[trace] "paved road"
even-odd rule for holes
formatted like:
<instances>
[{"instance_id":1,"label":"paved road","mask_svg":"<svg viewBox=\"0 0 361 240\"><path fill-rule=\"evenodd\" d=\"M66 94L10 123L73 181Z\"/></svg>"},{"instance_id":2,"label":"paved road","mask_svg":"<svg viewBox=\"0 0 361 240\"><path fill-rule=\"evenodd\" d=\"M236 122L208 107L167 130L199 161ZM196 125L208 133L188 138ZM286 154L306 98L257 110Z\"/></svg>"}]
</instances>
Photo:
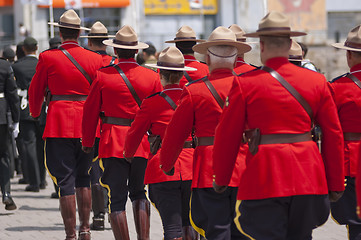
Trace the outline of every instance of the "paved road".
<instances>
[{"instance_id":1,"label":"paved road","mask_svg":"<svg viewBox=\"0 0 361 240\"><path fill-rule=\"evenodd\" d=\"M64 232L61 218L59 210L59 205L58 200L49 198L52 191L53 193L53 187L50 178L48 178L48 188L37 193L24 192L25 185L17 185L18 177L15 177L12 181L12 194L17 205L18 209L14 211L6 211L1 205L0 212L0 240L40 240L45 239L64 240ZM338 226L330 219L325 225L315 230L313 236L315 240L340 240L347 239L346 229L342 226ZM161 240L163 231L160 219L156 210L152 206L151 221L151 240ZM113 235L108 222L106 222L106 230L100 232L92 231L92 239L113 239ZM131 239L136 239L136 234L134 226L131 205L128 200L127 208L129 229Z\"/></svg>"}]
</instances>

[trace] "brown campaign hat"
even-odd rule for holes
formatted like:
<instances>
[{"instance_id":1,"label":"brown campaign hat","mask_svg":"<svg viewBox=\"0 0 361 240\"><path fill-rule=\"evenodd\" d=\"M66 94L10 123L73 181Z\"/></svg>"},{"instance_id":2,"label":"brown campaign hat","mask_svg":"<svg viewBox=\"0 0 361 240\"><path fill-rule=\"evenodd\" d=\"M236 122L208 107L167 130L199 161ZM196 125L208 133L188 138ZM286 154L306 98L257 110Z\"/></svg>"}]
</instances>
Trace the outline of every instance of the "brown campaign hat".
<instances>
[{"instance_id":1,"label":"brown campaign hat","mask_svg":"<svg viewBox=\"0 0 361 240\"><path fill-rule=\"evenodd\" d=\"M189 41L200 42L204 42L205 40L198 39L196 38L196 34L192 28L186 25L185 25L180 28L179 29L176 34L176 37L172 40L165 41L165 43L171 43Z\"/></svg>"},{"instance_id":2,"label":"brown campaign hat","mask_svg":"<svg viewBox=\"0 0 361 240\"><path fill-rule=\"evenodd\" d=\"M114 35L108 35L108 31L106 27L99 21L96 21L92 26L88 35L86 36L80 36L80 38L113 38L116 36Z\"/></svg>"},{"instance_id":3,"label":"brown campaign hat","mask_svg":"<svg viewBox=\"0 0 361 240\"><path fill-rule=\"evenodd\" d=\"M332 44L333 47L341 49L360 52L361 50L361 25L359 25L351 30L348 34L346 41L343 43L336 43Z\"/></svg>"},{"instance_id":4,"label":"brown campaign hat","mask_svg":"<svg viewBox=\"0 0 361 240\"><path fill-rule=\"evenodd\" d=\"M138 42L138 38L136 33L132 27L128 25L124 25L116 34L115 39L104 40L103 43L105 45L117 48L128 49L145 49L149 47L149 45L145 43L141 42Z\"/></svg>"},{"instance_id":5,"label":"brown campaign hat","mask_svg":"<svg viewBox=\"0 0 361 240\"><path fill-rule=\"evenodd\" d=\"M302 49L300 45L294 40L292 40L292 44L290 49L289 52L289 60L292 61L302 61L303 59L302 53Z\"/></svg>"},{"instance_id":6,"label":"brown campaign hat","mask_svg":"<svg viewBox=\"0 0 361 240\"><path fill-rule=\"evenodd\" d=\"M184 63L184 57L180 50L173 46L172 47L168 47L163 50L160 54L158 59L157 64L144 64L149 67L168 70L181 71L196 71L197 69L189 67L186 67Z\"/></svg>"},{"instance_id":7,"label":"brown campaign hat","mask_svg":"<svg viewBox=\"0 0 361 240\"><path fill-rule=\"evenodd\" d=\"M88 30L88 31L91 29L83 27L80 26L81 22L81 20L77 14L73 9L69 9L71 10L68 10L61 15L59 22L50 22L47 24L52 25L59 27L75 29Z\"/></svg>"},{"instance_id":8,"label":"brown campaign hat","mask_svg":"<svg viewBox=\"0 0 361 240\"><path fill-rule=\"evenodd\" d=\"M211 34L206 42L195 45L192 49L196 52L203 54L207 54L206 53L209 47L218 45L222 45L233 46L237 48L238 52L238 54L241 54L247 52L251 50L251 48L247 43L239 42L237 40L235 33L234 33L229 29L225 27L221 26L215 29Z\"/></svg>"},{"instance_id":9,"label":"brown campaign hat","mask_svg":"<svg viewBox=\"0 0 361 240\"><path fill-rule=\"evenodd\" d=\"M250 44L254 44L258 42L247 42L247 38L244 35L246 34L244 30L239 26L237 24L233 24L227 28L231 29L230 30L236 34L237 41L242 42L243 42Z\"/></svg>"},{"instance_id":10,"label":"brown campaign hat","mask_svg":"<svg viewBox=\"0 0 361 240\"><path fill-rule=\"evenodd\" d=\"M289 18L280 12L273 11L268 13L265 17L263 17L259 24L259 27L257 31L253 33L248 33L243 36L247 37L251 37L270 36L291 36L289 37L302 36L307 34L304 32L293 31L291 30Z\"/></svg>"}]
</instances>

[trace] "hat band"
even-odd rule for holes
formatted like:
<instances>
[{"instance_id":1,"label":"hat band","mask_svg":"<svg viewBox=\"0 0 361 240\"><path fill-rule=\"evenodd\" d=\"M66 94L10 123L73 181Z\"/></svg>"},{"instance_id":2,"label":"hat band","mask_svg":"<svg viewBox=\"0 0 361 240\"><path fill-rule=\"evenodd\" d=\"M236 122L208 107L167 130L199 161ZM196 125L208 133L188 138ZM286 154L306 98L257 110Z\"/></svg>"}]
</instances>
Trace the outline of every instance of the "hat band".
<instances>
[{"instance_id":1,"label":"hat band","mask_svg":"<svg viewBox=\"0 0 361 240\"><path fill-rule=\"evenodd\" d=\"M218 55L214 53L208 49L207 51L213 55L217 57L224 58L228 58L236 56L238 54L238 50L235 54L228 56L224 56Z\"/></svg>"},{"instance_id":2,"label":"hat band","mask_svg":"<svg viewBox=\"0 0 361 240\"><path fill-rule=\"evenodd\" d=\"M289 59L301 60L304 58L302 56L298 55L289 55Z\"/></svg>"},{"instance_id":3,"label":"hat band","mask_svg":"<svg viewBox=\"0 0 361 240\"><path fill-rule=\"evenodd\" d=\"M183 64L170 63L166 62L157 62L157 66L169 67L180 68L184 68L185 65Z\"/></svg>"},{"instance_id":4,"label":"hat band","mask_svg":"<svg viewBox=\"0 0 361 240\"><path fill-rule=\"evenodd\" d=\"M79 28L80 28L80 23L79 25L77 24L75 24L67 23L59 21L58 24L62 26L72 27Z\"/></svg>"},{"instance_id":5,"label":"hat band","mask_svg":"<svg viewBox=\"0 0 361 240\"><path fill-rule=\"evenodd\" d=\"M237 38L236 40L240 42L246 42L246 38Z\"/></svg>"},{"instance_id":6,"label":"hat band","mask_svg":"<svg viewBox=\"0 0 361 240\"><path fill-rule=\"evenodd\" d=\"M257 32L264 31L291 31L291 28L289 27L269 27L265 28L261 28L257 30Z\"/></svg>"},{"instance_id":7,"label":"hat band","mask_svg":"<svg viewBox=\"0 0 361 240\"><path fill-rule=\"evenodd\" d=\"M134 46L136 46L138 43L138 41L131 41L133 42L127 41L123 41L115 39L113 39L113 43L121 45Z\"/></svg>"},{"instance_id":8,"label":"hat band","mask_svg":"<svg viewBox=\"0 0 361 240\"><path fill-rule=\"evenodd\" d=\"M361 44L357 43L349 42L346 41L344 45L344 46L352 48L361 49Z\"/></svg>"},{"instance_id":9,"label":"hat band","mask_svg":"<svg viewBox=\"0 0 361 240\"><path fill-rule=\"evenodd\" d=\"M196 39L196 37L177 37L173 39L176 40L183 40L192 39Z\"/></svg>"},{"instance_id":10,"label":"hat band","mask_svg":"<svg viewBox=\"0 0 361 240\"><path fill-rule=\"evenodd\" d=\"M108 36L108 34L106 33L89 33L88 36Z\"/></svg>"}]
</instances>

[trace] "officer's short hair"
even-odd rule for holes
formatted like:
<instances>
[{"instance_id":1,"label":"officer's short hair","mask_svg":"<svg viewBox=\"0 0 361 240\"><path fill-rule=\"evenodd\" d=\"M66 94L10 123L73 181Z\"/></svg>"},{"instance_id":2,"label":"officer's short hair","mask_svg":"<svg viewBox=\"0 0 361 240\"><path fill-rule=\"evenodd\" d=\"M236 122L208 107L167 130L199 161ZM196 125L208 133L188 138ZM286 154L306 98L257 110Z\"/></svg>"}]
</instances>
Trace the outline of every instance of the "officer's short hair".
<instances>
[{"instance_id":1,"label":"officer's short hair","mask_svg":"<svg viewBox=\"0 0 361 240\"><path fill-rule=\"evenodd\" d=\"M135 55L137 51L136 49L127 49L115 48L116 54L117 52L118 57L124 59L135 58Z\"/></svg>"},{"instance_id":2,"label":"officer's short hair","mask_svg":"<svg viewBox=\"0 0 361 240\"><path fill-rule=\"evenodd\" d=\"M183 71L177 71L171 70L159 69L159 74L164 76L165 79L167 83L172 84L178 84L184 73Z\"/></svg>"},{"instance_id":3,"label":"officer's short hair","mask_svg":"<svg viewBox=\"0 0 361 240\"><path fill-rule=\"evenodd\" d=\"M175 43L177 48L183 53L181 54L193 54L194 52L192 48L192 47L197 44L196 43L195 41L183 41L181 42L177 42Z\"/></svg>"},{"instance_id":4,"label":"officer's short hair","mask_svg":"<svg viewBox=\"0 0 361 240\"><path fill-rule=\"evenodd\" d=\"M155 55L156 51L156 48L153 46L155 45L149 44L148 43L149 47L145 49L143 49L143 52L150 56L151 56Z\"/></svg>"},{"instance_id":5,"label":"officer's short hair","mask_svg":"<svg viewBox=\"0 0 361 240\"><path fill-rule=\"evenodd\" d=\"M59 30L63 39L65 40L68 39L77 39L79 35L80 31L79 29L75 29L67 28L60 27Z\"/></svg>"},{"instance_id":6,"label":"officer's short hair","mask_svg":"<svg viewBox=\"0 0 361 240\"><path fill-rule=\"evenodd\" d=\"M260 38L261 40L268 49L276 49L285 48L285 50L289 49L291 46L290 36L261 36Z\"/></svg>"},{"instance_id":7,"label":"officer's short hair","mask_svg":"<svg viewBox=\"0 0 361 240\"><path fill-rule=\"evenodd\" d=\"M102 42L107 39L109 38L89 38L88 41L91 41L92 44L98 47L102 47L105 46Z\"/></svg>"}]
</instances>

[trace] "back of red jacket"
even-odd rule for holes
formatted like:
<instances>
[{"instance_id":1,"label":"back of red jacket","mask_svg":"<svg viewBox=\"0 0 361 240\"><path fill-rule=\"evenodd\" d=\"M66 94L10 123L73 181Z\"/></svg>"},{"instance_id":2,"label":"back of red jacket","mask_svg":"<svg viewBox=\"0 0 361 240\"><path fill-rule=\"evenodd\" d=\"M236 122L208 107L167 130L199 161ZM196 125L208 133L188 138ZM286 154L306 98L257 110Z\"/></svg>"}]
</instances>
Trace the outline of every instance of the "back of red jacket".
<instances>
[{"instance_id":1,"label":"back of red jacket","mask_svg":"<svg viewBox=\"0 0 361 240\"><path fill-rule=\"evenodd\" d=\"M191 55L184 55L185 62L185 66L188 67L196 68L198 70L196 71L190 71L185 73L185 74L180 81L179 85L183 88L187 83L192 81L200 79L208 75L209 71L208 66L205 64L198 61L197 61L195 57ZM188 75L187 77L185 76ZM191 79L186 79L189 78Z\"/></svg>"}]
</instances>

